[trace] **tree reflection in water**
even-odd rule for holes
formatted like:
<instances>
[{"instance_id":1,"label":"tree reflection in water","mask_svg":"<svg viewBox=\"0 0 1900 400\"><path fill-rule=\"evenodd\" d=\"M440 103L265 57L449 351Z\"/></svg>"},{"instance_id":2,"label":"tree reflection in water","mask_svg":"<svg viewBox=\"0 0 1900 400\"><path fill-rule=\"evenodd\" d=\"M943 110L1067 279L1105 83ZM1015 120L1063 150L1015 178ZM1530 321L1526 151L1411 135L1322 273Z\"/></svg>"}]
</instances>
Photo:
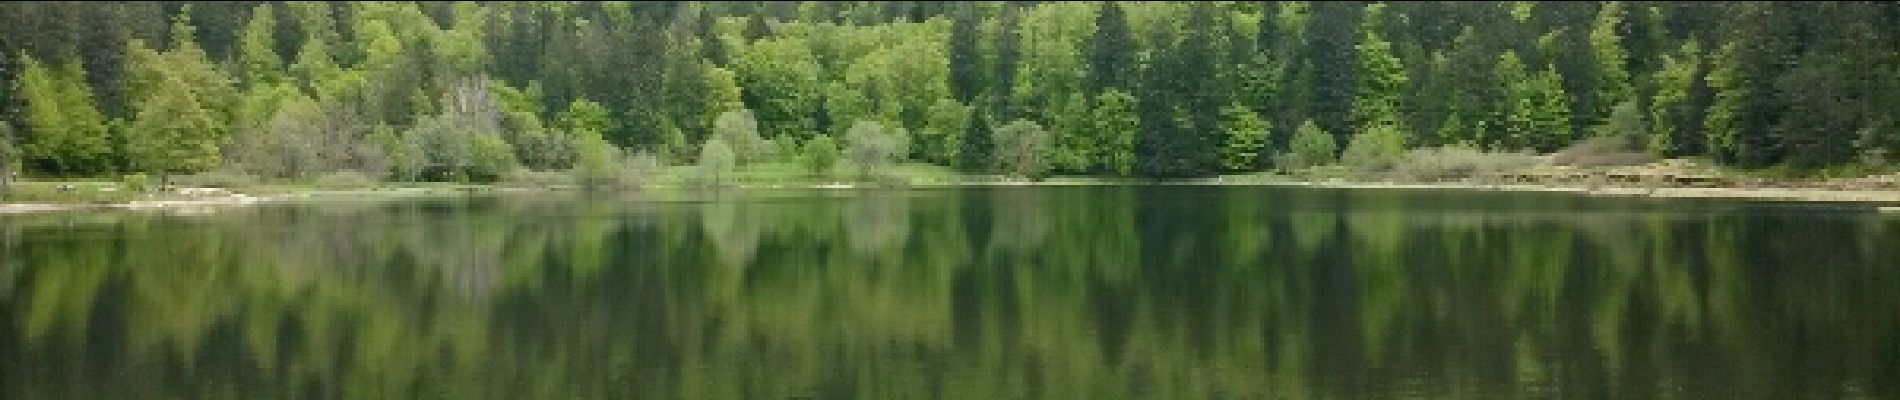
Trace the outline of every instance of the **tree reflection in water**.
<instances>
[{"instance_id":1,"label":"tree reflection in water","mask_svg":"<svg viewBox=\"0 0 1900 400\"><path fill-rule=\"evenodd\" d=\"M1900 219L1787 205L1568 197L1564 195L1210 187L1081 187L918 190L736 192L662 197L474 198L263 206L187 216L146 213L56 214L0 217L0 360L0 397L371 397L904 398L1518 397L1543 395L1641 397L1893 397L1900 390Z\"/></svg>"}]
</instances>

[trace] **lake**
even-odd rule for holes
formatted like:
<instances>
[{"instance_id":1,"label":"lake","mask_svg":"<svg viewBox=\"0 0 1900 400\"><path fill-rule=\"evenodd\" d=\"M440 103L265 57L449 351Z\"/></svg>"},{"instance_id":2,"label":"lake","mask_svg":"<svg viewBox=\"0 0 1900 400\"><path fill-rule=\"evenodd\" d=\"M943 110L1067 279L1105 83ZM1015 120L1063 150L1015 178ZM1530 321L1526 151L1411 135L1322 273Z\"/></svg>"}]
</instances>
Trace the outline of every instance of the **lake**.
<instances>
[{"instance_id":1,"label":"lake","mask_svg":"<svg viewBox=\"0 0 1900 400\"><path fill-rule=\"evenodd\" d=\"M327 398L1024 398L1893 398L1900 395L1900 217L1862 207L1713 200L1587 197L1567 194L1220 186L1104 186L889 190L765 190L645 196L515 195L270 204L205 212L103 212L0 216L0 398L318 397Z\"/></svg>"}]
</instances>

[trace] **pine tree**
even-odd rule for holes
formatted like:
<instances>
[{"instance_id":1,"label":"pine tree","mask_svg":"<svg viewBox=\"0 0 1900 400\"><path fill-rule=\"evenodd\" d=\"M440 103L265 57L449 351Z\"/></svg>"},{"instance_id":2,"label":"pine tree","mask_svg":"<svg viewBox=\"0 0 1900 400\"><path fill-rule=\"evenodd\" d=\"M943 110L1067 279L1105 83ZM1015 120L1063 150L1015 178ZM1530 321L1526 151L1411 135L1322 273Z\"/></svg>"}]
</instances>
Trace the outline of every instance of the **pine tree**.
<instances>
[{"instance_id":1,"label":"pine tree","mask_svg":"<svg viewBox=\"0 0 1900 400\"><path fill-rule=\"evenodd\" d=\"M1020 8L1013 5L1005 5L1003 13L999 22L998 35L994 40L995 46L995 62L991 67L990 98L992 106L991 113L997 121L1010 121L1015 119L1018 114L1018 105L1010 94L1013 90L1021 56Z\"/></svg>"},{"instance_id":2,"label":"pine tree","mask_svg":"<svg viewBox=\"0 0 1900 400\"><path fill-rule=\"evenodd\" d=\"M1230 171L1243 171L1253 169L1260 152L1266 145L1271 128L1269 123L1261 118L1249 108L1243 105L1235 104L1224 109L1222 124L1226 139L1219 150L1222 167Z\"/></svg>"},{"instance_id":3,"label":"pine tree","mask_svg":"<svg viewBox=\"0 0 1900 400\"><path fill-rule=\"evenodd\" d=\"M1134 76L1133 70L1138 65L1135 57L1136 45L1122 7L1113 0L1104 3L1096 19L1096 30L1087 43L1089 73L1091 94L1113 89L1131 90Z\"/></svg>"},{"instance_id":4,"label":"pine tree","mask_svg":"<svg viewBox=\"0 0 1900 400\"><path fill-rule=\"evenodd\" d=\"M1091 114L1097 132L1105 138L1102 147L1097 153L1102 158L1097 162L1106 169L1122 176L1127 176L1133 173L1136 160L1135 149L1136 139L1142 128L1135 97L1121 90L1108 90L1097 96L1095 106Z\"/></svg>"},{"instance_id":5,"label":"pine tree","mask_svg":"<svg viewBox=\"0 0 1900 400\"><path fill-rule=\"evenodd\" d=\"M961 147L958 153L958 165L961 170L972 173L989 173L994 171L993 166L995 147L992 135L993 129L988 111L977 110L977 114L968 119L965 131L962 136Z\"/></svg>"},{"instance_id":6,"label":"pine tree","mask_svg":"<svg viewBox=\"0 0 1900 400\"><path fill-rule=\"evenodd\" d=\"M1214 78L1215 51L1208 27L1214 22L1214 6L1209 3L1195 3L1188 6L1188 16L1179 39L1165 29L1157 29L1151 42L1164 49L1155 53L1143 79L1143 96L1140 100L1143 129L1137 141L1137 173L1144 176L1165 178L1201 176L1216 172L1219 166L1215 149L1224 136L1218 127L1220 105Z\"/></svg>"},{"instance_id":7,"label":"pine tree","mask_svg":"<svg viewBox=\"0 0 1900 400\"><path fill-rule=\"evenodd\" d=\"M1604 3L1597 16L1589 35L1589 44L1597 67L1594 74L1597 79L1595 104L1598 109L1592 110L1594 116L1607 116L1613 106L1636 99L1628 70L1629 56L1623 45L1624 38L1618 33L1624 18L1623 3L1616 1Z\"/></svg>"},{"instance_id":8,"label":"pine tree","mask_svg":"<svg viewBox=\"0 0 1900 400\"><path fill-rule=\"evenodd\" d=\"M1730 43L1721 47L1715 56L1709 73L1705 78L1715 95L1704 123L1703 130L1707 136L1706 140L1710 153L1720 162L1736 162L1742 143L1744 106L1751 95L1749 87L1745 85L1740 71L1738 43Z\"/></svg>"},{"instance_id":9,"label":"pine tree","mask_svg":"<svg viewBox=\"0 0 1900 400\"><path fill-rule=\"evenodd\" d=\"M1312 75L1310 86L1309 114L1323 130L1337 134L1351 131L1353 127L1350 120L1355 95L1357 68L1355 43L1358 37L1354 33L1358 25L1357 18L1360 13L1351 2L1311 2L1311 16L1309 32L1306 66Z\"/></svg>"},{"instance_id":10,"label":"pine tree","mask_svg":"<svg viewBox=\"0 0 1900 400\"><path fill-rule=\"evenodd\" d=\"M21 94L26 103L25 118L31 134L23 149L24 160L41 170L64 175L82 175L109 171L111 151L105 119L93 102L90 89L86 82L83 69L77 62L70 62L57 72L48 69L34 58L23 53L19 56L22 66L19 82Z\"/></svg>"},{"instance_id":11,"label":"pine tree","mask_svg":"<svg viewBox=\"0 0 1900 400\"><path fill-rule=\"evenodd\" d=\"M978 20L972 5L967 2L956 2L952 14L952 28L949 45L950 88L958 101L972 105L982 86L981 57L978 47Z\"/></svg>"},{"instance_id":12,"label":"pine tree","mask_svg":"<svg viewBox=\"0 0 1900 400\"><path fill-rule=\"evenodd\" d=\"M1561 86L1561 79L1554 66L1549 66L1536 73L1530 73L1513 52L1507 52L1500 57L1497 75L1500 82L1509 82L1504 103L1501 136L1494 145L1507 149L1533 148L1543 151L1551 151L1568 143L1571 139L1570 103Z\"/></svg>"},{"instance_id":13,"label":"pine tree","mask_svg":"<svg viewBox=\"0 0 1900 400\"><path fill-rule=\"evenodd\" d=\"M168 76L159 83L158 93L146 97L136 104L136 118L129 127L126 136L126 158L133 169L156 174L162 177L171 173L185 173L209 169L217 165L220 159L220 133L223 128L211 111L202 105L186 82L178 76Z\"/></svg>"},{"instance_id":14,"label":"pine tree","mask_svg":"<svg viewBox=\"0 0 1900 400\"><path fill-rule=\"evenodd\" d=\"M275 42L275 18L271 4L264 4L256 7L241 37L239 61L242 66L242 82L248 87L269 86L282 81L283 77L282 59L278 56L274 48Z\"/></svg>"},{"instance_id":15,"label":"pine tree","mask_svg":"<svg viewBox=\"0 0 1900 400\"><path fill-rule=\"evenodd\" d=\"M1393 53L1390 42L1383 39L1379 23L1384 5L1375 4L1367 6L1357 51L1358 65L1358 82L1352 110L1354 132L1367 132L1377 125L1395 125L1401 123L1400 104L1408 79L1404 66Z\"/></svg>"},{"instance_id":16,"label":"pine tree","mask_svg":"<svg viewBox=\"0 0 1900 400\"><path fill-rule=\"evenodd\" d=\"M1688 110L1692 87L1700 69L1700 48L1696 41L1692 40L1683 44L1676 54L1665 56L1663 64L1652 76L1655 93L1650 101L1649 118L1651 125L1648 147L1651 153L1659 156L1670 157L1701 153L1700 139L1691 136L1700 121L1691 121L1691 114Z\"/></svg>"}]
</instances>

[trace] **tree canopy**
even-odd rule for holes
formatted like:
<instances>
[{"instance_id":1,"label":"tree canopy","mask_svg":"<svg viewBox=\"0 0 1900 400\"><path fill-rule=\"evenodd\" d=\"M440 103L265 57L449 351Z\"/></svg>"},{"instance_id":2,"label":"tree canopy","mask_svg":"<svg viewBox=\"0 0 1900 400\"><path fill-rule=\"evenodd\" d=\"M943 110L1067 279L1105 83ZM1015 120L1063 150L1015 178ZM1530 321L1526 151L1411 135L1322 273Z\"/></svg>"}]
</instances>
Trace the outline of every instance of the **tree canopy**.
<instances>
[{"instance_id":1,"label":"tree canopy","mask_svg":"<svg viewBox=\"0 0 1900 400\"><path fill-rule=\"evenodd\" d=\"M893 162L933 163L987 173L1004 164L1017 174L1031 142L1036 173L1187 177L1273 168L1273 161L1331 162L1313 131L1347 147L1371 137L1356 155L1383 155L1409 147L1462 144L1493 150L1555 151L1605 131L1631 134L1659 157L1700 157L1744 167L1829 167L1900 153L1900 119L1886 110L1900 92L1900 4L1755 2L1676 5L1647 2L1368 3L1364 2L904 2L878 8L804 1L766 6L729 6L706 2L458 2L446 5L417 2L24 2L0 4L0 117L28 175L85 176L119 172L180 173L254 166L274 157L357 161L311 163L312 170L360 170L397 179L498 174L490 168L573 168L579 150L656 154L673 165L696 162L708 140L720 138L737 163L796 159L821 136L848 152L854 128L869 123L905 137L902 150L875 146ZM292 122L323 122L342 133L319 135Z\"/></svg>"}]
</instances>

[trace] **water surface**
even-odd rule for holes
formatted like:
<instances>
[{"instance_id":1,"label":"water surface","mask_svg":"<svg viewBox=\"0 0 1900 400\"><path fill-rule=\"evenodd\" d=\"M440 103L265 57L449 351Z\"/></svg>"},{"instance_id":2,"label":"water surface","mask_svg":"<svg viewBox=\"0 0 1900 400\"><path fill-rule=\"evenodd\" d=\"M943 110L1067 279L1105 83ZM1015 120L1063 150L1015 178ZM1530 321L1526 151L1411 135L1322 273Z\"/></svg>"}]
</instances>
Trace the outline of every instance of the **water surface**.
<instances>
[{"instance_id":1,"label":"water surface","mask_svg":"<svg viewBox=\"0 0 1900 400\"><path fill-rule=\"evenodd\" d=\"M1847 207L1714 200L1597 198L1551 193L1169 186L840 191L781 190L656 197L484 197L276 204L197 214L154 212L69 213L0 217L0 398L866 398L1601 398L1893 398L1900 395L1900 218Z\"/></svg>"}]
</instances>

